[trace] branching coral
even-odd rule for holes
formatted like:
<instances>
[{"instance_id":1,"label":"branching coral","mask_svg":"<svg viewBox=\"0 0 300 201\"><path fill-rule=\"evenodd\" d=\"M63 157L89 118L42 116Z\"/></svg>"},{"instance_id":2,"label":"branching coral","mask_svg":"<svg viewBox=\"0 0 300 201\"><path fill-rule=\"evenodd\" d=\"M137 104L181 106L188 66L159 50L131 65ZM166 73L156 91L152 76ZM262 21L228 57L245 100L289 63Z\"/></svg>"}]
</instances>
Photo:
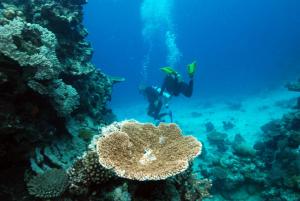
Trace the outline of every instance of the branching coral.
<instances>
[{"instance_id":1,"label":"branching coral","mask_svg":"<svg viewBox=\"0 0 300 201\"><path fill-rule=\"evenodd\" d=\"M68 170L68 174L70 179L71 184L69 189L72 194L76 194L79 195L84 194L88 191L88 187L92 184L102 184L107 182L113 179L114 175L112 171L108 170L100 165L97 154L95 151L87 151L81 158L76 161L72 167Z\"/></svg>"},{"instance_id":2,"label":"branching coral","mask_svg":"<svg viewBox=\"0 0 300 201\"><path fill-rule=\"evenodd\" d=\"M99 138L97 142L97 150L100 163L105 167L111 169L119 176L125 178L142 181L145 180L162 180L182 172L188 168L188 162L193 159L201 153L202 144L193 137L191 136L183 136L180 130L176 124L160 124L157 128L152 124L144 124L133 121L120 122L119 127L115 125L115 129L108 129L108 132L104 132L102 137Z\"/></svg>"}]
</instances>

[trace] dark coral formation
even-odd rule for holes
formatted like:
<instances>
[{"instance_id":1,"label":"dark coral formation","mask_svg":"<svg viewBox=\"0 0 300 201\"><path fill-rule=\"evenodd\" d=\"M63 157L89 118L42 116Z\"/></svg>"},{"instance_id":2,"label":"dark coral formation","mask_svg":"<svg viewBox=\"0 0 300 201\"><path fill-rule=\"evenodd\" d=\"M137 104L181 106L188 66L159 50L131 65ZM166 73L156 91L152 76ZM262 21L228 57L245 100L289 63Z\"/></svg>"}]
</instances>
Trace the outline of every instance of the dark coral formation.
<instances>
[{"instance_id":1,"label":"dark coral formation","mask_svg":"<svg viewBox=\"0 0 300 201\"><path fill-rule=\"evenodd\" d=\"M192 201L201 200L204 198L209 196L209 191L211 187L211 183L210 180L197 178L192 169L192 165L190 165L188 169L174 177L170 177L167 179L162 179L158 181L152 181L148 180L144 181L138 181L131 179L127 179L120 177L112 170L104 168L99 162L98 148L96 152L96 144L103 134L111 132L119 127L121 123L115 123L102 129L102 135L95 136L87 151L74 163L72 167L67 170L70 182L68 193L65 197L69 196L76 200L85 199L94 201L132 200L143 200L147 201L168 200L177 200ZM176 146L171 149L180 149L180 146Z\"/></svg>"},{"instance_id":2,"label":"dark coral formation","mask_svg":"<svg viewBox=\"0 0 300 201\"><path fill-rule=\"evenodd\" d=\"M56 169L52 169L40 175L34 176L27 184L28 190L30 194L36 197L43 198L49 198L58 197L63 193L64 193L66 189L69 185L69 182L67 174L62 170Z\"/></svg>"},{"instance_id":3,"label":"dark coral formation","mask_svg":"<svg viewBox=\"0 0 300 201\"><path fill-rule=\"evenodd\" d=\"M88 151L79 159L75 162L71 168L69 168L68 173L70 180L70 184L69 189L70 193L75 195L78 196L87 195L89 192L91 186L94 185L102 185L107 183L108 182L115 180L116 178L115 174L110 170L105 169L103 166L101 166L99 162L97 153L94 151Z\"/></svg>"},{"instance_id":4,"label":"dark coral formation","mask_svg":"<svg viewBox=\"0 0 300 201\"><path fill-rule=\"evenodd\" d=\"M200 201L209 196L208 192L211 187L211 181L206 179L197 179L192 173L191 167L183 173L173 178L170 178L166 180L156 181L148 181L140 182L124 181L119 184L115 184L113 187L107 188L99 194L100 199L92 199L90 200L105 201L131 201L129 200L145 201Z\"/></svg>"},{"instance_id":5,"label":"dark coral formation","mask_svg":"<svg viewBox=\"0 0 300 201\"><path fill-rule=\"evenodd\" d=\"M210 197L211 196L209 191L211 190L212 184L211 180L205 179L201 179L197 178L197 173L193 172L192 168L189 168L182 174L177 175L177 176L170 180L173 182L170 184L173 184L177 190L179 195L180 195L180 200L184 201L197 200L201 200L204 198Z\"/></svg>"},{"instance_id":6,"label":"dark coral formation","mask_svg":"<svg viewBox=\"0 0 300 201\"><path fill-rule=\"evenodd\" d=\"M297 80L299 81L292 83L290 83L286 84L286 88L290 91L296 92L300 92L300 79ZM297 106L296 104L295 108L300 109L300 96L297 100Z\"/></svg>"},{"instance_id":7,"label":"dark coral formation","mask_svg":"<svg viewBox=\"0 0 300 201\"><path fill-rule=\"evenodd\" d=\"M112 81L91 63L92 51L90 44L85 39L87 32L82 24L84 0L23 0L19 1L3 0L0 4L0 130L0 159L2 163L1 172L18 167L23 170L30 169L39 174L47 172L53 168L66 169L70 167L76 159L86 150L89 140L80 136L80 130L90 130L92 134L98 133L99 127L109 123L115 118L111 110L106 107L106 103L111 99L111 93ZM1 200L11 200L14 194L0 193ZM1 175L1 182L6 183L5 175ZM23 177L17 180L22 183Z\"/></svg>"},{"instance_id":8,"label":"dark coral formation","mask_svg":"<svg viewBox=\"0 0 300 201\"><path fill-rule=\"evenodd\" d=\"M222 196L221 200L246 200L250 199L272 201L282 200L293 201L298 201L300 197L300 117L300 111L296 107L293 111L283 116L282 119L272 121L266 124L261 127L262 132L261 137L253 146L248 145L244 138L239 134L236 135L233 141L227 141L227 149L220 149L220 145L226 144L226 136L214 131L208 134L208 141L210 145L209 151L205 155L201 155L203 159L199 166L201 173L204 177L212 179L213 183L212 194Z\"/></svg>"},{"instance_id":9,"label":"dark coral formation","mask_svg":"<svg viewBox=\"0 0 300 201\"><path fill-rule=\"evenodd\" d=\"M273 200L279 198L283 200L289 198L289 200L299 200L300 193L300 111L297 110L286 115L279 121L273 121L264 127L264 135L262 141L258 142L255 146L258 152L258 156L265 162L267 178L265 182L269 188L264 190L263 194L266 200Z\"/></svg>"},{"instance_id":10,"label":"dark coral formation","mask_svg":"<svg viewBox=\"0 0 300 201\"><path fill-rule=\"evenodd\" d=\"M300 92L300 78L297 82L291 83L286 84L286 88L290 91Z\"/></svg>"}]
</instances>

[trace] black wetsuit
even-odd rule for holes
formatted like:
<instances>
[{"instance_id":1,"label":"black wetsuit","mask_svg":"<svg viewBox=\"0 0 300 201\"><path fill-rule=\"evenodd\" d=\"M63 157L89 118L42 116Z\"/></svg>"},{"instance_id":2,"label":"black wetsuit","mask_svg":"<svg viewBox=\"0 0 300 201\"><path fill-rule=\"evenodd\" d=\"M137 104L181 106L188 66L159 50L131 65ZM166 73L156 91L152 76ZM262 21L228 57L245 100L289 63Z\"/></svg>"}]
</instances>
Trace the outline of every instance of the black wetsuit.
<instances>
[{"instance_id":1,"label":"black wetsuit","mask_svg":"<svg viewBox=\"0 0 300 201\"><path fill-rule=\"evenodd\" d=\"M148 112L147 114L152 117L156 120L162 120L160 119L168 114L169 113L162 113L160 114L161 109L163 105L162 101L160 97L160 93L155 89L152 87L146 87L144 91L145 94L148 100L149 104L148 108Z\"/></svg>"},{"instance_id":2,"label":"black wetsuit","mask_svg":"<svg viewBox=\"0 0 300 201\"><path fill-rule=\"evenodd\" d=\"M193 92L193 79L190 80L188 84L180 80L179 80L178 76L174 75L167 75L164 80L163 85L162 85L160 94L162 94L165 90L173 96L178 96L181 92L184 96L188 97L191 97Z\"/></svg>"}]
</instances>

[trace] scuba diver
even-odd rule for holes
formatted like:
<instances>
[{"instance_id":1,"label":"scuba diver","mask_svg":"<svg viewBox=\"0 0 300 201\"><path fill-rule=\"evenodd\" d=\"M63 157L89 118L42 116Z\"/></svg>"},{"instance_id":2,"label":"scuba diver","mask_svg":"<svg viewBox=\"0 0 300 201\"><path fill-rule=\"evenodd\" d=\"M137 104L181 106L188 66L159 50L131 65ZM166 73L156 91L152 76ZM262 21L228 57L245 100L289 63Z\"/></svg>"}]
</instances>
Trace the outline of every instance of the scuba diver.
<instances>
[{"instance_id":1,"label":"scuba diver","mask_svg":"<svg viewBox=\"0 0 300 201\"><path fill-rule=\"evenodd\" d=\"M182 80L181 75L172 68L170 67L164 67L160 69L167 74L162 85L160 94L162 95L166 90L169 93L173 96L179 96L179 94L182 94L187 97L191 97L193 92L193 80L194 74L196 70L196 65L197 67L196 61L192 62L194 63L188 64L187 68L190 79L189 83L187 83Z\"/></svg>"},{"instance_id":2,"label":"scuba diver","mask_svg":"<svg viewBox=\"0 0 300 201\"><path fill-rule=\"evenodd\" d=\"M149 103L148 110L147 114L155 119L157 122L158 123L165 120L161 119L169 114L170 119L171 123L173 121L172 116L172 111L161 113L162 108L164 107L169 110L168 103L171 97L171 95L166 92L162 93L162 96L161 94L161 90L159 87L149 86L147 87L140 87L139 90L147 99Z\"/></svg>"}]
</instances>

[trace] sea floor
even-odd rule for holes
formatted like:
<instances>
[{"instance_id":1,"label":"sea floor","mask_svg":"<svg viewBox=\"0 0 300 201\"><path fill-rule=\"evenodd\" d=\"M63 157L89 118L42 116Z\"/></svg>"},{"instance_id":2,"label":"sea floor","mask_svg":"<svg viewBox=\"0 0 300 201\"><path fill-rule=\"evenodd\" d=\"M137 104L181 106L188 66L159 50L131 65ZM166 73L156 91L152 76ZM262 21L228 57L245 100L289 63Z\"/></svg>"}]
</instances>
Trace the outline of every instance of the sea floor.
<instances>
[{"instance_id":1,"label":"sea floor","mask_svg":"<svg viewBox=\"0 0 300 201\"><path fill-rule=\"evenodd\" d=\"M296 103L299 94L285 90L287 89L279 89L273 91L265 92L261 94L253 96L241 98L237 98L233 97L229 98L201 99L180 97L176 97L171 100L169 107L173 115L173 121L179 125L185 135L193 135L199 139L199 140L206 141L206 123L212 123L217 131L228 134L229 139L234 137L235 134L240 134L251 144L255 142L261 133L261 126L270 121L281 118L283 114L288 113ZM135 103L132 105L114 106L113 109L119 121L129 119L135 119L142 122L154 122L152 118L147 115L147 103L145 99L145 102ZM223 122L230 122L235 126L231 129L224 128ZM169 122L169 118L166 116L166 122Z\"/></svg>"}]
</instances>

